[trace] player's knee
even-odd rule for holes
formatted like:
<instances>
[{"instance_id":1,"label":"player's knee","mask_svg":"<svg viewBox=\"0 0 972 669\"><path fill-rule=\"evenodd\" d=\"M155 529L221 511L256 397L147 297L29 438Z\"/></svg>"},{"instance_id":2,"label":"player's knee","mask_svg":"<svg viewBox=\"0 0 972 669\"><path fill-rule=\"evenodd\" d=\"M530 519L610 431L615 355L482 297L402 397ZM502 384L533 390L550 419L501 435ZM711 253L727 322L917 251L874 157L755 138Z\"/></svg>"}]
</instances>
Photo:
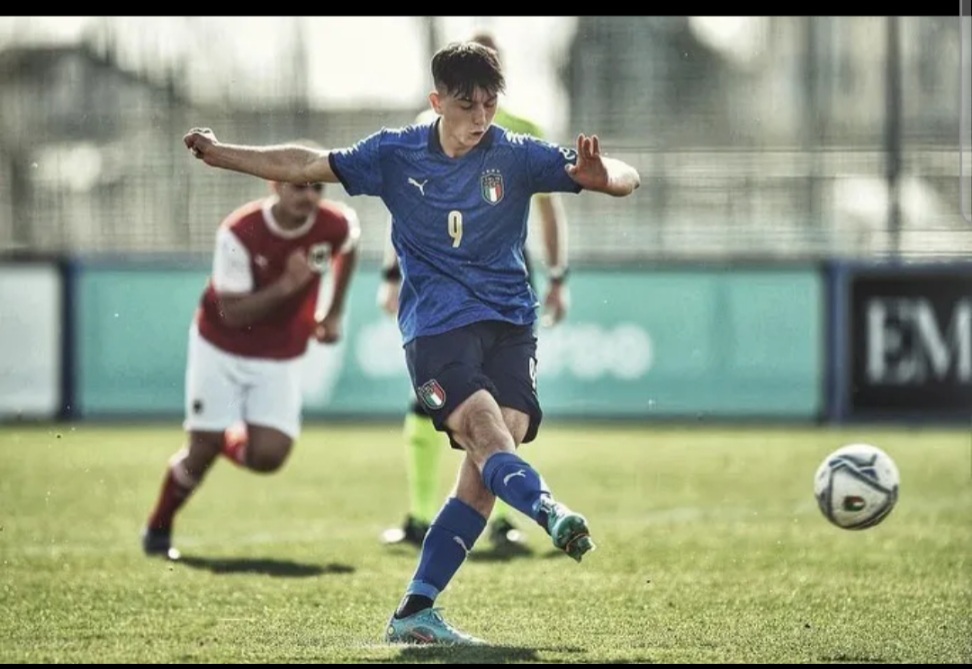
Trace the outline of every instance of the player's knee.
<instances>
[{"instance_id":1,"label":"player's knee","mask_svg":"<svg viewBox=\"0 0 972 669\"><path fill-rule=\"evenodd\" d=\"M259 448L253 449L248 453L247 462L248 468L256 472L265 473L272 473L278 471L286 461L290 451L290 447L282 447L277 446L269 448Z\"/></svg>"},{"instance_id":2,"label":"player's knee","mask_svg":"<svg viewBox=\"0 0 972 669\"><path fill-rule=\"evenodd\" d=\"M517 446L521 444L529 431L531 419L529 415L519 410L506 407L501 407L502 414L504 422L514 441Z\"/></svg>"},{"instance_id":3,"label":"player's knee","mask_svg":"<svg viewBox=\"0 0 972 669\"><path fill-rule=\"evenodd\" d=\"M473 459L479 462L498 450L514 450L515 442L495 402L474 401L460 406L449 419L453 439L459 443Z\"/></svg>"},{"instance_id":4,"label":"player's knee","mask_svg":"<svg viewBox=\"0 0 972 669\"><path fill-rule=\"evenodd\" d=\"M261 430L251 430L247 453L247 467L255 472L264 473L272 473L278 471L285 463L292 448L293 440L288 436L276 430L263 429Z\"/></svg>"},{"instance_id":5,"label":"player's knee","mask_svg":"<svg viewBox=\"0 0 972 669\"><path fill-rule=\"evenodd\" d=\"M189 435L189 442L188 447L181 455L181 464L188 476L200 482L222 450L223 436L222 432L211 432L191 431Z\"/></svg>"}]
</instances>

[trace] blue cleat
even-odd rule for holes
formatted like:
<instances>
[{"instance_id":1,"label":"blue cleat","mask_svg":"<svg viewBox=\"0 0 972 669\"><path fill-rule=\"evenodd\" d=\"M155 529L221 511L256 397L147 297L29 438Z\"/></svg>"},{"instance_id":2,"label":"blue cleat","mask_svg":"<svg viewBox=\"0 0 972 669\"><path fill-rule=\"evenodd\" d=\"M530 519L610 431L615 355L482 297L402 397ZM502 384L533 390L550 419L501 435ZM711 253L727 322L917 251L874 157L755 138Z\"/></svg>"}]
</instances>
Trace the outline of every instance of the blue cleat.
<instances>
[{"instance_id":1,"label":"blue cleat","mask_svg":"<svg viewBox=\"0 0 972 669\"><path fill-rule=\"evenodd\" d=\"M586 518L544 495L540 502L540 509L547 514L547 530L553 541L555 547L562 550L574 560L580 562L583 556L597 547L591 539Z\"/></svg>"},{"instance_id":2,"label":"blue cleat","mask_svg":"<svg viewBox=\"0 0 972 669\"><path fill-rule=\"evenodd\" d=\"M388 624L385 634L385 641L389 643L397 643L435 645L486 645L485 641L462 632L443 620L437 608L427 608L405 618L399 619L392 617Z\"/></svg>"}]
</instances>

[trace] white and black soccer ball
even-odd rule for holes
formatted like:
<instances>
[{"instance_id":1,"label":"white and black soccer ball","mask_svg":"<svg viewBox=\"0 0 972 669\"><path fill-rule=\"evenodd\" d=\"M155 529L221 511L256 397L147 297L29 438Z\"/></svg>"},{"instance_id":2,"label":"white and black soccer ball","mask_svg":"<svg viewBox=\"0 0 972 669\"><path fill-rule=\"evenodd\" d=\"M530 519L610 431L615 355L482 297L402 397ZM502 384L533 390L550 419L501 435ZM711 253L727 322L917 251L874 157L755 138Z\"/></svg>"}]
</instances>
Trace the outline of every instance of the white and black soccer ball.
<instances>
[{"instance_id":1,"label":"white and black soccer ball","mask_svg":"<svg viewBox=\"0 0 972 669\"><path fill-rule=\"evenodd\" d=\"M870 444L855 443L843 446L827 456L817 469L814 480L814 493L820 509L825 517L837 527L850 530L860 530L872 527L882 522L897 504L900 478L896 464L886 452Z\"/></svg>"}]
</instances>

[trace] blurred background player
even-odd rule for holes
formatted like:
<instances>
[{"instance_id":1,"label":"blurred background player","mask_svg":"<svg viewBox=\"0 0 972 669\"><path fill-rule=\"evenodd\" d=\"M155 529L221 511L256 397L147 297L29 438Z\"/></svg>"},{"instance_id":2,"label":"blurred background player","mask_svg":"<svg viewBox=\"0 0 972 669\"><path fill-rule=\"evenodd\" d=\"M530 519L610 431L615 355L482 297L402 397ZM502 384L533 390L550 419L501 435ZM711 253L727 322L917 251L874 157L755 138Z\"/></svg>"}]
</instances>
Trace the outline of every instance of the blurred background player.
<instances>
[{"instance_id":1,"label":"blurred background player","mask_svg":"<svg viewBox=\"0 0 972 669\"><path fill-rule=\"evenodd\" d=\"M243 205L225 219L216 234L212 273L190 328L185 393L187 445L173 455L167 466L162 487L142 535L144 553L177 559L181 556L171 541L174 516L197 488L219 455L246 469L263 473L275 472L284 464L301 429L300 363L311 337L327 345L341 339L342 313L356 258L359 229L356 212L342 203L322 199L323 183L299 184L270 182L272 196ZM323 274L332 273L331 291L324 314L317 310Z\"/></svg>"},{"instance_id":2,"label":"blurred background player","mask_svg":"<svg viewBox=\"0 0 972 669\"><path fill-rule=\"evenodd\" d=\"M443 499L439 483L439 466L444 452L443 445L444 435L436 430L424 405L411 392L412 400L404 421L403 434L406 450L408 497L408 512L401 526L389 528L382 533L381 539L384 544L408 544L419 548ZM552 193L541 193L534 196L532 203L539 214L543 248L548 275L547 289L542 302L544 325L552 326L563 320L569 305L569 296L565 282L567 275L567 226L566 217L559 195ZM486 534L495 552L507 555L529 554L524 533L513 524L511 507L497 498ZM382 279L378 294L378 305L390 315L397 314L401 275L391 239L389 222L382 267ZM514 114L499 106L492 123L514 132L544 139L544 134L539 125L527 118ZM493 35L485 30L471 35L470 40L491 48L502 55ZM428 108L417 116L415 124L431 124L438 117L433 109ZM526 258L531 283L537 288L531 261L528 254Z\"/></svg>"}]
</instances>

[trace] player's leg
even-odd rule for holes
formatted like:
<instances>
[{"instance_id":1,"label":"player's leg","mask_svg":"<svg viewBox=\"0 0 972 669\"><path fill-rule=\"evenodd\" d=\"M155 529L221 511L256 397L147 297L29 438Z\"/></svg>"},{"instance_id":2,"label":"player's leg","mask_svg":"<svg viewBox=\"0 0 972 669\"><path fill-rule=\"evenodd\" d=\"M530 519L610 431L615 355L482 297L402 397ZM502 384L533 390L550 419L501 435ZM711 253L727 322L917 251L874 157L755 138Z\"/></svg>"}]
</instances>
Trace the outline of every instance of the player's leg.
<instances>
[{"instance_id":1,"label":"player's leg","mask_svg":"<svg viewBox=\"0 0 972 669\"><path fill-rule=\"evenodd\" d=\"M419 564L399 606L388 625L386 640L425 643L479 643L446 624L433 610L435 600L451 580L484 529L496 496L533 519L550 533L555 545L579 561L582 555L593 548L585 519L554 500L539 473L515 453L518 443L534 439L541 417L534 384L536 341L531 328L515 328L499 323L479 323L442 335L418 338L406 346L406 355L417 396L426 403L437 429L448 432L452 446L466 451L454 492L434 521L423 544ZM483 372L491 368L507 390L504 402L511 406L501 409L495 397L500 394L492 379ZM487 351L506 351L493 361Z\"/></svg>"},{"instance_id":2,"label":"player's leg","mask_svg":"<svg viewBox=\"0 0 972 669\"><path fill-rule=\"evenodd\" d=\"M590 538L586 519L555 500L540 473L515 452L516 442L529 433L532 420L524 413L516 409L500 409L492 395L485 391L479 391L449 418L448 425L453 438L462 445L480 470L484 484L493 494L536 522L550 535L555 546L565 552L577 561L595 546Z\"/></svg>"},{"instance_id":3,"label":"player's leg","mask_svg":"<svg viewBox=\"0 0 972 669\"><path fill-rule=\"evenodd\" d=\"M388 625L386 640L394 642L452 644L482 644L482 640L462 632L445 621L434 608L435 599L445 589L465 560L484 528L495 498L484 486L477 466L466 456L462 462L454 489L433 521L423 543L419 563L400 603Z\"/></svg>"},{"instance_id":4,"label":"player's leg","mask_svg":"<svg viewBox=\"0 0 972 669\"><path fill-rule=\"evenodd\" d=\"M526 535L516 527L513 518L512 508L502 499L497 498L492 515L487 527L487 535L496 553L510 556L530 554L530 549L526 542ZM531 285L536 290L531 253L527 250L524 254L525 265Z\"/></svg>"},{"instance_id":5,"label":"player's leg","mask_svg":"<svg viewBox=\"0 0 972 669\"><path fill-rule=\"evenodd\" d=\"M595 546L590 538L586 519L553 499L545 482L539 478L539 498L532 480L533 470L518 454L505 450L487 455L482 467L484 482L494 494L536 521L552 538L554 545L578 561ZM534 441L543 418L536 389L536 336L531 327L498 323L493 325L500 333L490 355L485 362L484 370L494 384L497 404L501 406L500 413L517 446ZM519 487L521 483L527 486L519 491L506 491L511 487Z\"/></svg>"},{"instance_id":6,"label":"player's leg","mask_svg":"<svg viewBox=\"0 0 972 669\"><path fill-rule=\"evenodd\" d=\"M159 555L174 560L180 559L180 552L172 546L171 537L176 514L200 485L206 473L218 456L222 445L223 433L219 431L189 431L188 436L188 443L171 457L168 461L160 491L142 534L142 543L144 552L149 555Z\"/></svg>"},{"instance_id":7,"label":"player's leg","mask_svg":"<svg viewBox=\"0 0 972 669\"><path fill-rule=\"evenodd\" d=\"M443 451L444 436L436 430L424 405L414 398L404 421L403 431L406 453L406 479L409 505L403 526L386 529L382 534L382 542L388 544L404 543L419 547L442 501L438 483L440 462Z\"/></svg>"},{"instance_id":8,"label":"player's leg","mask_svg":"<svg viewBox=\"0 0 972 669\"><path fill-rule=\"evenodd\" d=\"M200 485L205 475L224 447L226 429L242 419L242 389L235 379L237 359L221 351L202 339L194 326L190 331L185 382L185 398L186 410L184 427L188 435L188 443L171 457L166 468L160 492L142 534L143 549L147 554L167 556L171 559L178 559L178 553L171 545L171 536L176 514Z\"/></svg>"},{"instance_id":9,"label":"player's leg","mask_svg":"<svg viewBox=\"0 0 972 669\"><path fill-rule=\"evenodd\" d=\"M392 642L429 643L478 643L477 639L464 634L447 624L433 608L436 598L446 587L465 560L483 531L495 500L482 482L478 468L469 458L464 458L460 467L455 488L433 520L423 542L417 567L401 601L386 629L385 639ZM481 393L491 397L484 388L491 388L490 380L481 373L482 352L486 346L481 340L481 327L472 325L439 335L419 338L406 344L406 358L416 394L426 407L437 430L446 431L444 420L473 396Z\"/></svg>"},{"instance_id":10,"label":"player's leg","mask_svg":"<svg viewBox=\"0 0 972 669\"><path fill-rule=\"evenodd\" d=\"M577 560L594 547L589 536L586 519L554 500L540 474L515 453L518 442L534 438L540 414L530 415L516 408L501 408L494 397L497 390L473 370L466 370L470 377L485 386L466 395L471 386L450 374L460 365L454 365L419 386L419 394L434 398L429 401L448 415L444 421L433 412L437 426L445 428L453 442L466 451L454 491L434 521L423 544L419 564L397 609L387 625L386 641L428 643L477 644L483 641L460 632L444 621L434 608L434 603L456 573L484 529L496 496L501 496L512 506L532 518L550 534L555 546ZM460 396L450 401L449 393L453 391ZM450 411L451 403L462 402Z\"/></svg>"},{"instance_id":11,"label":"player's leg","mask_svg":"<svg viewBox=\"0 0 972 669\"><path fill-rule=\"evenodd\" d=\"M487 535L494 550L499 554L512 556L519 555L527 555L531 553L530 549L526 542L526 538L523 532L518 529L513 521L513 508L502 499L497 498L487 529Z\"/></svg>"},{"instance_id":12,"label":"player's leg","mask_svg":"<svg viewBox=\"0 0 972 669\"><path fill-rule=\"evenodd\" d=\"M302 404L299 359L278 360L249 359L241 362L241 375L248 390L244 398L243 413L246 437L239 449L239 464L249 470L258 473L272 473L278 471L288 459L295 441L300 434L302 418ZM228 432L227 445L231 441Z\"/></svg>"},{"instance_id":13,"label":"player's leg","mask_svg":"<svg viewBox=\"0 0 972 669\"><path fill-rule=\"evenodd\" d=\"M404 435L408 452L407 465L409 488L409 503L410 515L422 524L428 527L442 503L442 493L439 486L439 468L445 443L444 436L437 431L428 412L422 403L414 399L404 422Z\"/></svg>"}]
</instances>

